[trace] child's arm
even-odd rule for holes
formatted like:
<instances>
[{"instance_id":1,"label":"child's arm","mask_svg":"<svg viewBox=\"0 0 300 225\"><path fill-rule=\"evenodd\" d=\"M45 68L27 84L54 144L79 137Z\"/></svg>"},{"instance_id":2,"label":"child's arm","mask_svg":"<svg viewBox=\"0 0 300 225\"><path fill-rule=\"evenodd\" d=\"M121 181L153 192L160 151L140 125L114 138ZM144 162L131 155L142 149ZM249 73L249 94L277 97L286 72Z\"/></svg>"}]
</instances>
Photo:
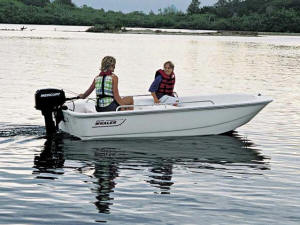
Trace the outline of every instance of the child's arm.
<instances>
[{"instance_id":1,"label":"child's arm","mask_svg":"<svg viewBox=\"0 0 300 225\"><path fill-rule=\"evenodd\" d=\"M157 96L155 92L151 92L152 97L153 95L154 103L158 104L159 102L160 104L159 98L158 100Z\"/></svg>"},{"instance_id":2,"label":"child's arm","mask_svg":"<svg viewBox=\"0 0 300 225\"><path fill-rule=\"evenodd\" d=\"M149 89L149 92L151 92L152 97L153 95L154 103L160 103L159 99L157 97L156 92L159 88L160 82L162 81L162 77L160 76L161 75L157 76L151 85Z\"/></svg>"}]
</instances>

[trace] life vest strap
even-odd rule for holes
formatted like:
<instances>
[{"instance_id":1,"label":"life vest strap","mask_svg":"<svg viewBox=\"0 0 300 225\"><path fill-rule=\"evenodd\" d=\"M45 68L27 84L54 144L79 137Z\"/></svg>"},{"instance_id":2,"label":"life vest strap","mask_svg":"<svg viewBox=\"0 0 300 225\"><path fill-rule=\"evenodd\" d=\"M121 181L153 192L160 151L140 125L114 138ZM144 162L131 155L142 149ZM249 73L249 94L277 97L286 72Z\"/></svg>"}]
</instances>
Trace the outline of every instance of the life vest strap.
<instances>
[{"instance_id":1,"label":"life vest strap","mask_svg":"<svg viewBox=\"0 0 300 225\"><path fill-rule=\"evenodd\" d=\"M98 94L97 96L96 103L97 107L99 107L99 100L103 98L109 97L113 99L114 99L114 97L106 94L105 93L104 89L105 81L106 77L110 74L106 74L102 75L102 77L101 90L102 94Z\"/></svg>"}]
</instances>

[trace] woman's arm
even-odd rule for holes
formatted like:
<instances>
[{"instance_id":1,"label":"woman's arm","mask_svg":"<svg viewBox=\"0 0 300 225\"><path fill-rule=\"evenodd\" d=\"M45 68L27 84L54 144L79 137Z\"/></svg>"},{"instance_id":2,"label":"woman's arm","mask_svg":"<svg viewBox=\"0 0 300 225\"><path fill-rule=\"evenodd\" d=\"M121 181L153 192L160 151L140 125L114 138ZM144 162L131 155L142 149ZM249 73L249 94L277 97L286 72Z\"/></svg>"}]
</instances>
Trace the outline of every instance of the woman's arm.
<instances>
[{"instance_id":1,"label":"woman's arm","mask_svg":"<svg viewBox=\"0 0 300 225\"><path fill-rule=\"evenodd\" d=\"M78 97L84 99L90 95L91 93L95 88L95 80L93 80L93 82L90 86L85 92L86 93L80 94L79 93Z\"/></svg>"},{"instance_id":2,"label":"woman's arm","mask_svg":"<svg viewBox=\"0 0 300 225\"><path fill-rule=\"evenodd\" d=\"M123 103L122 99L119 94L118 85L118 77L115 75L113 75L112 78L113 91L114 99L116 100L119 105L123 105Z\"/></svg>"}]
</instances>

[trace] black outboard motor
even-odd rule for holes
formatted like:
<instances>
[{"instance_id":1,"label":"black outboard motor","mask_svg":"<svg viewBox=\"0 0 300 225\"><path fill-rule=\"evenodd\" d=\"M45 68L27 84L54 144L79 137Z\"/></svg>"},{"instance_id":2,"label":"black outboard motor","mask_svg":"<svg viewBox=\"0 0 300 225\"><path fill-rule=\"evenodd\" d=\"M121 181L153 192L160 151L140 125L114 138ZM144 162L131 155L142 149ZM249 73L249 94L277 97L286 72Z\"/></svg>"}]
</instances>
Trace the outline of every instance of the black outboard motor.
<instances>
[{"instance_id":1,"label":"black outboard motor","mask_svg":"<svg viewBox=\"0 0 300 225\"><path fill-rule=\"evenodd\" d=\"M66 100L65 93L63 90L55 89L41 89L36 91L35 96L35 107L37 110L41 110L43 117L44 115L46 129L46 133L48 137L54 134L57 130L57 126L58 124L55 125L55 123L53 119L53 113L54 113L58 114L61 109L62 104L63 105Z\"/></svg>"}]
</instances>

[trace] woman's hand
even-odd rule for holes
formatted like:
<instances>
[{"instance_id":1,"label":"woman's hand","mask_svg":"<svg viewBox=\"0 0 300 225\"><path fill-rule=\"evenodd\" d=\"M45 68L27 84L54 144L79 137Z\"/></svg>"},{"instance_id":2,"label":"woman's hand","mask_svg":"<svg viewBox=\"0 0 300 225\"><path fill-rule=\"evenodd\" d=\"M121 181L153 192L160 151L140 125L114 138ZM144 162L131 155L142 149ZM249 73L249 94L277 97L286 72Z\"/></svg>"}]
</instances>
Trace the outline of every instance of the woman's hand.
<instances>
[{"instance_id":1,"label":"woman's hand","mask_svg":"<svg viewBox=\"0 0 300 225\"><path fill-rule=\"evenodd\" d=\"M78 98L83 99L84 99L90 95L91 93L95 88L95 78L92 83L88 89L87 89L85 93L81 94L78 95Z\"/></svg>"},{"instance_id":2,"label":"woman's hand","mask_svg":"<svg viewBox=\"0 0 300 225\"><path fill-rule=\"evenodd\" d=\"M85 98L84 94L80 94L79 93L78 98L83 99Z\"/></svg>"}]
</instances>

